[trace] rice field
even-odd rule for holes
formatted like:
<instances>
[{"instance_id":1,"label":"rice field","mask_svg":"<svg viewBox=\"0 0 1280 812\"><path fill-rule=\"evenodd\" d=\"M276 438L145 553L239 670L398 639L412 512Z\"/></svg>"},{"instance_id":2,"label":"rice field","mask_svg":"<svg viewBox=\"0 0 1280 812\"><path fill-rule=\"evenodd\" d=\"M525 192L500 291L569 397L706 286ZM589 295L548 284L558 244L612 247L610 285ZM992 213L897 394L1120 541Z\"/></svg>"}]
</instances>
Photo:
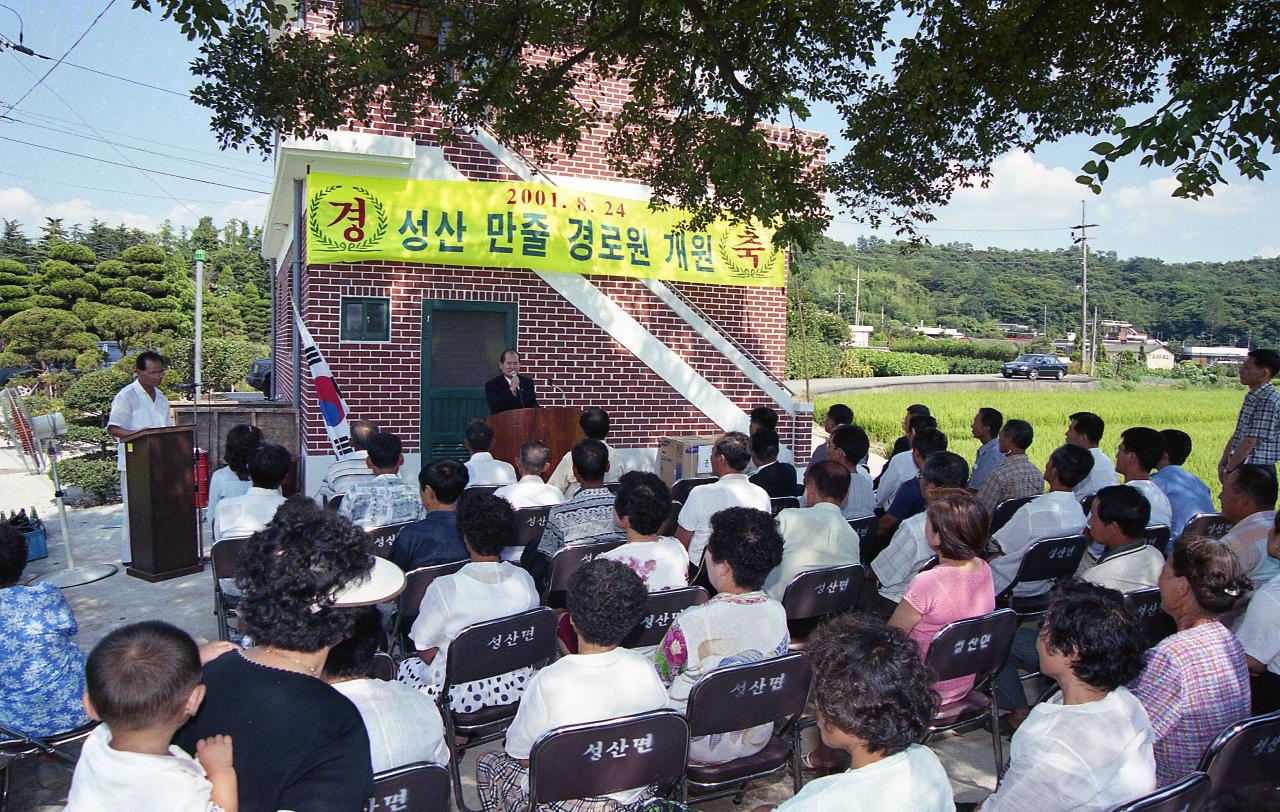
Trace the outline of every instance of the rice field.
<instances>
[{"instance_id":1,"label":"rice field","mask_svg":"<svg viewBox=\"0 0 1280 812\"><path fill-rule=\"evenodd\" d=\"M820 396L814 406L819 422L831 403L844 402L853 409L856 422L870 434L873 451L883 452L901 432L901 422L906 406L916 402L928 405L949 440L949 448L972 462L979 444L969 430L978 407L996 407L1006 419L1019 418L1031 423L1037 435L1027 455L1042 469L1050 452L1063 443L1070 413L1089 410L1102 417L1107 427L1100 447L1113 459L1121 430L1134 426L1183 429L1192 437L1194 451L1184 467L1210 485L1216 498L1218 489L1216 467L1221 451L1234 429L1235 419L1245 392L1244 388L1179 390L1153 387L1136 391L1018 391L896 392Z\"/></svg>"}]
</instances>

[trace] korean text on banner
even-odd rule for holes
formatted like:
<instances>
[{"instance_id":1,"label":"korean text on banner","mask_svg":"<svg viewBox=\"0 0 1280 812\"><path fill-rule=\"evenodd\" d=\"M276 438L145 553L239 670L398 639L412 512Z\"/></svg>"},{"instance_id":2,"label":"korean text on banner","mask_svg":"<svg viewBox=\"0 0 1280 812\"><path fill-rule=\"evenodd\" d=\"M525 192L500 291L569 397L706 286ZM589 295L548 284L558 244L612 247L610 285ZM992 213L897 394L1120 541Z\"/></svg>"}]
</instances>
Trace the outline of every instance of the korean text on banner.
<instances>
[{"instance_id":1,"label":"korean text on banner","mask_svg":"<svg viewBox=\"0 0 1280 812\"><path fill-rule=\"evenodd\" d=\"M294 316L299 332L302 358L310 370L318 403L328 436L337 457L341 459L352 454L354 450L351 445L347 405L324 357L295 307Z\"/></svg>"},{"instance_id":2,"label":"korean text on banner","mask_svg":"<svg viewBox=\"0 0 1280 812\"><path fill-rule=\"evenodd\" d=\"M784 253L771 245L773 230L756 224L716 220L699 232L680 229L689 214L679 209L653 210L643 201L598 195L540 184L469 181L435 181L378 178L312 173L309 178L307 262L322 263L386 260L415 263L514 268L731 285L780 287L785 285Z\"/></svg>"}]
</instances>

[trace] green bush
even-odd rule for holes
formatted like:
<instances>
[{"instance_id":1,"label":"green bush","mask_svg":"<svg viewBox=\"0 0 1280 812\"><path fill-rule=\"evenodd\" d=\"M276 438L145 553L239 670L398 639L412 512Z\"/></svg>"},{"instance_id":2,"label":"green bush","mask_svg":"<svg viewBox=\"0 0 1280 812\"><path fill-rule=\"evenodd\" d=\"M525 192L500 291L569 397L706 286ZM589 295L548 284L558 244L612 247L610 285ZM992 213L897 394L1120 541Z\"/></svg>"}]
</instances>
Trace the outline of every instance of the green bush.
<instances>
[{"instance_id":1,"label":"green bush","mask_svg":"<svg viewBox=\"0 0 1280 812\"><path fill-rule=\"evenodd\" d=\"M881 352L866 350L851 350L855 357L870 366L876 377L888 377L945 374L948 370L946 361L940 357L908 352Z\"/></svg>"},{"instance_id":2,"label":"green bush","mask_svg":"<svg viewBox=\"0 0 1280 812\"><path fill-rule=\"evenodd\" d=\"M973 358L949 356L943 356L949 374L972 374L999 373L1002 361L983 358Z\"/></svg>"},{"instance_id":3,"label":"green bush","mask_svg":"<svg viewBox=\"0 0 1280 812\"><path fill-rule=\"evenodd\" d=\"M1019 353L1019 348L1011 342L983 343L966 342L951 340L914 339L894 340L893 347L895 351L912 352L929 355L940 355L957 357L989 359L1001 362L1014 359Z\"/></svg>"},{"instance_id":4,"label":"green bush","mask_svg":"<svg viewBox=\"0 0 1280 812\"><path fill-rule=\"evenodd\" d=\"M873 377L875 373L871 366L851 351L843 351L840 356L838 363L836 376L843 378L864 378Z\"/></svg>"},{"instance_id":5,"label":"green bush","mask_svg":"<svg viewBox=\"0 0 1280 812\"><path fill-rule=\"evenodd\" d=\"M97 426L72 423L67 426L67 431L62 440L69 442L98 445L98 452L106 452L117 441L104 428Z\"/></svg>"},{"instance_id":6,"label":"green bush","mask_svg":"<svg viewBox=\"0 0 1280 812\"><path fill-rule=\"evenodd\" d=\"M104 416L109 413L112 400L119 391L131 382L132 376L119 369L113 368L88 372L75 381L63 394L67 406L89 415Z\"/></svg>"},{"instance_id":7,"label":"green bush","mask_svg":"<svg viewBox=\"0 0 1280 812\"><path fill-rule=\"evenodd\" d=\"M797 338L788 339L786 362L786 378L791 379L803 379L806 375L806 359L808 376L812 378L820 378L833 377L837 368L841 352L838 348L810 339L806 344Z\"/></svg>"},{"instance_id":8,"label":"green bush","mask_svg":"<svg viewBox=\"0 0 1280 812\"><path fill-rule=\"evenodd\" d=\"M206 337L202 344L202 383L204 392L221 391L232 391L235 385L244 380L253 361L266 357L269 351L266 347L240 338ZM169 348L169 369L177 374L179 381L185 383L192 380L191 368L194 342L192 338L184 336L175 339ZM169 378L167 374L165 385L169 386ZM790 351L787 365L790 366Z\"/></svg>"},{"instance_id":9,"label":"green bush","mask_svg":"<svg viewBox=\"0 0 1280 812\"><path fill-rule=\"evenodd\" d=\"M64 486L73 486L79 488L103 501L119 501L119 475L114 454L97 454L63 460L58 465L59 476Z\"/></svg>"}]
</instances>

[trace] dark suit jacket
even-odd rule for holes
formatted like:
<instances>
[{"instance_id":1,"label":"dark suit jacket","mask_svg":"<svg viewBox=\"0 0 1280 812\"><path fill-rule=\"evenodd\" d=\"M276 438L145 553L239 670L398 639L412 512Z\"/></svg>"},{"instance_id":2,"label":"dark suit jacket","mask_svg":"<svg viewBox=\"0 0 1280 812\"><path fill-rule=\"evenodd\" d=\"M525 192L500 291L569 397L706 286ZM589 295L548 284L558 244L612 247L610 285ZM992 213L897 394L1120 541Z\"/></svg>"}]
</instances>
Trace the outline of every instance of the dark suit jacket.
<instances>
[{"instance_id":1,"label":"dark suit jacket","mask_svg":"<svg viewBox=\"0 0 1280 812\"><path fill-rule=\"evenodd\" d=\"M799 489L797 484L796 469L789 463L775 462L765 466L749 477L750 482L762 488L769 494L770 498L794 497Z\"/></svg>"},{"instance_id":2,"label":"dark suit jacket","mask_svg":"<svg viewBox=\"0 0 1280 812\"><path fill-rule=\"evenodd\" d=\"M485 383L485 394L491 415L510 410L525 408L538 407L534 383L532 379L523 375L518 375L519 383L519 395L513 395L510 389L508 379L499 374Z\"/></svg>"}]
</instances>

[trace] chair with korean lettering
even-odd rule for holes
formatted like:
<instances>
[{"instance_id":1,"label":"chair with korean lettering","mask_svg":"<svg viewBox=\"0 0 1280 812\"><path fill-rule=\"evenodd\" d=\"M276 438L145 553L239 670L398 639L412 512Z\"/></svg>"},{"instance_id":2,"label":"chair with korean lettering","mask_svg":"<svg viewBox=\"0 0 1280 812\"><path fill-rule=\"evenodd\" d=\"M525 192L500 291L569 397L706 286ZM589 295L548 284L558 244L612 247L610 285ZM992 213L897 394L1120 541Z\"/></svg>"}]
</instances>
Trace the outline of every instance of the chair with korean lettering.
<instances>
[{"instance_id":1,"label":"chair with korean lettering","mask_svg":"<svg viewBox=\"0 0 1280 812\"><path fill-rule=\"evenodd\" d=\"M659 535L674 536L678 527L678 516L681 509L688 498L690 492L697 487L718 481L717 477L696 477L677 480L672 487L671 491L672 499L672 507L667 519L659 531Z\"/></svg>"},{"instance_id":2,"label":"chair with korean lettering","mask_svg":"<svg viewBox=\"0 0 1280 812\"><path fill-rule=\"evenodd\" d=\"M369 676L374 679L389 682L395 681L397 674L397 666L393 657L387 652L379 651L374 654Z\"/></svg>"},{"instance_id":3,"label":"chair with korean lettering","mask_svg":"<svg viewBox=\"0 0 1280 812\"><path fill-rule=\"evenodd\" d=\"M1210 808L1227 809L1280 809L1280 788L1276 779L1280 772L1280 711L1260 716L1254 716L1233 724L1221 732L1206 749L1197 770L1208 774L1211 786Z\"/></svg>"},{"instance_id":4,"label":"chair with korean lettering","mask_svg":"<svg viewBox=\"0 0 1280 812\"><path fill-rule=\"evenodd\" d=\"M1220 513L1197 513L1190 518L1184 528L1182 535L1187 537L1198 536L1219 539L1232 529L1234 523Z\"/></svg>"},{"instance_id":5,"label":"chair with korean lettering","mask_svg":"<svg viewBox=\"0 0 1280 812\"><path fill-rule=\"evenodd\" d=\"M860 558L864 568L869 567L871 562L880 551L877 547L878 541L877 537L878 517L873 514L849 520L849 525L859 537Z\"/></svg>"},{"instance_id":6,"label":"chair with korean lettering","mask_svg":"<svg viewBox=\"0 0 1280 812\"><path fill-rule=\"evenodd\" d=\"M997 773L1003 775L1004 763L996 697L980 690L1005 663L1019 622L1018 614L1006 608L981 616L947 624L934 635L926 659L926 665L932 670L935 680L942 681L969 676L974 677L974 688L959 700L940 707L931 721L924 743L938 733L979 725L988 716L992 726L992 741Z\"/></svg>"},{"instance_id":7,"label":"chair with korean lettering","mask_svg":"<svg viewBox=\"0 0 1280 812\"><path fill-rule=\"evenodd\" d=\"M850 610L855 605L865 579L865 571L861 564L848 564L806 571L796 575L786 587L781 601L786 612L792 652L806 649L808 637L823 618Z\"/></svg>"},{"instance_id":8,"label":"chair with korean lettering","mask_svg":"<svg viewBox=\"0 0 1280 812\"><path fill-rule=\"evenodd\" d=\"M801 506L799 498L795 496L787 496L785 497L775 497L770 500L771 505L770 510L772 515L776 517L782 510L787 509L798 508Z\"/></svg>"},{"instance_id":9,"label":"chair with korean lettering","mask_svg":"<svg viewBox=\"0 0 1280 812\"><path fill-rule=\"evenodd\" d=\"M1201 772L1192 772L1175 782L1160 788L1147 795L1115 808L1112 812L1186 812L1203 808L1209 797L1211 786L1208 776Z\"/></svg>"},{"instance_id":10,"label":"chair with korean lettering","mask_svg":"<svg viewBox=\"0 0 1280 812\"><path fill-rule=\"evenodd\" d=\"M1163 610L1159 587L1153 587L1126 593L1123 598L1125 609L1142 624L1143 630L1148 646L1153 646L1176 631L1176 624L1171 616Z\"/></svg>"},{"instance_id":11,"label":"chair with korean lettering","mask_svg":"<svg viewBox=\"0 0 1280 812\"><path fill-rule=\"evenodd\" d=\"M468 713L452 711L450 700L451 686L487 679L528 667L538 668L551 660L556 652L556 614L547 607L539 607L516 615L470 626L460 632L448 647L445 680L437 699L445 729L444 739L450 751L450 770L454 786L455 801L460 809L469 812L462 794L460 764L465 750L500 739L518 710L519 700L501 706L487 707ZM457 744L457 736L469 737L465 744Z\"/></svg>"},{"instance_id":12,"label":"chair with korean lettering","mask_svg":"<svg viewBox=\"0 0 1280 812\"><path fill-rule=\"evenodd\" d=\"M366 537L372 554L381 558L389 558L398 532L412 522L406 522L389 525L365 528Z\"/></svg>"},{"instance_id":13,"label":"chair with korean lettering","mask_svg":"<svg viewBox=\"0 0 1280 812\"><path fill-rule=\"evenodd\" d=\"M783 772L791 763L795 792L801 788L800 717L806 706L811 678L808 654L797 652L757 662L716 668L699 679L690 692L686 713L692 737L700 737L736 731L772 722L775 728L769 741L759 753L718 764L690 763L686 777L686 794L695 793L697 802L730 795L742 796L747 782Z\"/></svg>"},{"instance_id":14,"label":"chair with korean lettering","mask_svg":"<svg viewBox=\"0 0 1280 812\"><path fill-rule=\"evenodd\" d=\"M464 490L462 498L477 494L493 494L502 485L475 485L473 486L467 486Z\"/></svg>"},{"instance_id":15,"label":"chair with korean lettering","mask_svg":"<svg viewBox=\"0 0 1280 812\"><path fill-rule=\"evenodd\" d=\"M30 737L0 725L0 812L7 809L11 777L10 770L18 762L29 757L39 755L55 758L74 770L77 757L61 749L64 745L69 745L84 740L98 726L99 722L92 721L72 730L46 737Z\"/></svg>"},{"instance_id":16,"label":"chair with korean lettering","mask_svg":"<svg viewBox=\"0 0 1280 812\"><path fill-rule=\"evenodd\" d=\"M1268 670L1258 673L1250 673L1251 716L1263 715L1280 710L1280 675Z\"/></svg>"},{"instance_id":17,"label":"chair with korean lettering","mask_svg":"<svg viewBox=\"0 0 1280 812\"><path fill-rule=\"evenodd\" d=\"M1029 596L1018 596L1013 593L1019 584L1055 580L1073 577L1090 542L1081 534L1037 540L1027 549L1014 579L997 597L997 606L1005 606L1015 611L1022 620L1042 614L1048 609L1049 590L1045 590L1042 594Z\"/></svg>"},{"instance_id":18,"label":"chair with korean lettering","mask_svg":"<svg viewBox=\"0 0 1280 812\"><path fill-rule=\"evenodd\" d=\"M990 527L990 533L993 534L1005 525L1020 508L1036 498L1036 496L1023 497L1003 500L997 504L993 512Z\"/></svg>"},{"instance_id":19,"label":"chair with korean lettering","mask_svg":"<svg viewBox=\"0 0 1280 812\"><path fill-rule=\"evenodd\" d=\"M449 772L444 766L422 762L417 762L381 772L374 776L374 789L366 812L447 812L450 806L450 781Z\"/></svg>"},{"instance_id":20,"label":"chair with korean lettering","mask_svg":"<svg viewBox=\"0 0 1280 812\"><path fill-rule=\"evenodd\" d=\"M596 797L649 786L658 797L680 796L688 757L689 726L684 717L674 710L664 709L604 721L559 727L542 735L531 747L528 775L528 809L548 808L539 805Z\"/></svg>"},{"instance_id":21,"label":"chair with korean lettering","mask_svg":"<svg viewBox=\"0 0 1280 812\"><path fill-rule=\"evenodd\" d=\"M416 568L406 574L405 589L398 595L396 606L392 613L392 639L393 653L405 654L411 650L411 644L407 636L419 612L423 598L429 586L435 579L458 572L469 561L465 559L459 561Z\"/></svg>"},{"instance_id":22,"label":"chair with korean lettering","mask_svg":"<svg viewBox=\"0 0 1280 812\"><path fill-rule=\"evenodd\" d=\"M214 585L214 611L217 621L219 639L230 640L231 619L235 617L240 598L239 594L226 591L223 580L234 581L239 571L239 557L250 536L230 536L214 542L210 550L210 559Z\"/></svg>"},{"instance_id":23,"label":"chair with korean lettering","mask_svg":"<svg viewBox=\"0 0 1280 812\"><path fill-rule=\"evenodd\" d=\"M1143 536L1144 541L1149 545L1154 547L1162 553L1167 556L1170 550L1171 530L1167 525L1150 525L1145 530Z\"/></svg>"},{"instance_id":24,"label":"chair with korean lettering","mask_svg":"<svg viewBox=\"0 0 1280 812\"><path fill-rule=\"evenodd\" d=\"M692 606L704 604L708 599L708 592L700 586L691 586L682 588L648 593L645 615L620 643L623 648L638 648L655 647L660 644L677 615L683 610Z\"/></svg>"},{"instance_id":25,"label":"chair with korean lettering","mask_svg":"<svg viewBox=\"0 0 1280 812\"><path fill-rule=\"evenodd\" d=\"M531 544L536 544L540 541L543 534L551 506L541 506L520 508L514 511L514 522L516 530L515 544L504 549L501 556L502 560L518 564L527 546Z\"/></svg>"},{"instance_id":26,"label":"chair with korean lettering","mask_svg":"<svg viewBox=\"0 0 1280 812\"><path fill-rule=\"evenodd\" d=\"M551 559L546 589L541 597L543 605L562 609L570 578L577 570L597 556L620 545L622 540L590 542L581 544L572 544L559 550Z\"/></svg>"}]
</instances>

